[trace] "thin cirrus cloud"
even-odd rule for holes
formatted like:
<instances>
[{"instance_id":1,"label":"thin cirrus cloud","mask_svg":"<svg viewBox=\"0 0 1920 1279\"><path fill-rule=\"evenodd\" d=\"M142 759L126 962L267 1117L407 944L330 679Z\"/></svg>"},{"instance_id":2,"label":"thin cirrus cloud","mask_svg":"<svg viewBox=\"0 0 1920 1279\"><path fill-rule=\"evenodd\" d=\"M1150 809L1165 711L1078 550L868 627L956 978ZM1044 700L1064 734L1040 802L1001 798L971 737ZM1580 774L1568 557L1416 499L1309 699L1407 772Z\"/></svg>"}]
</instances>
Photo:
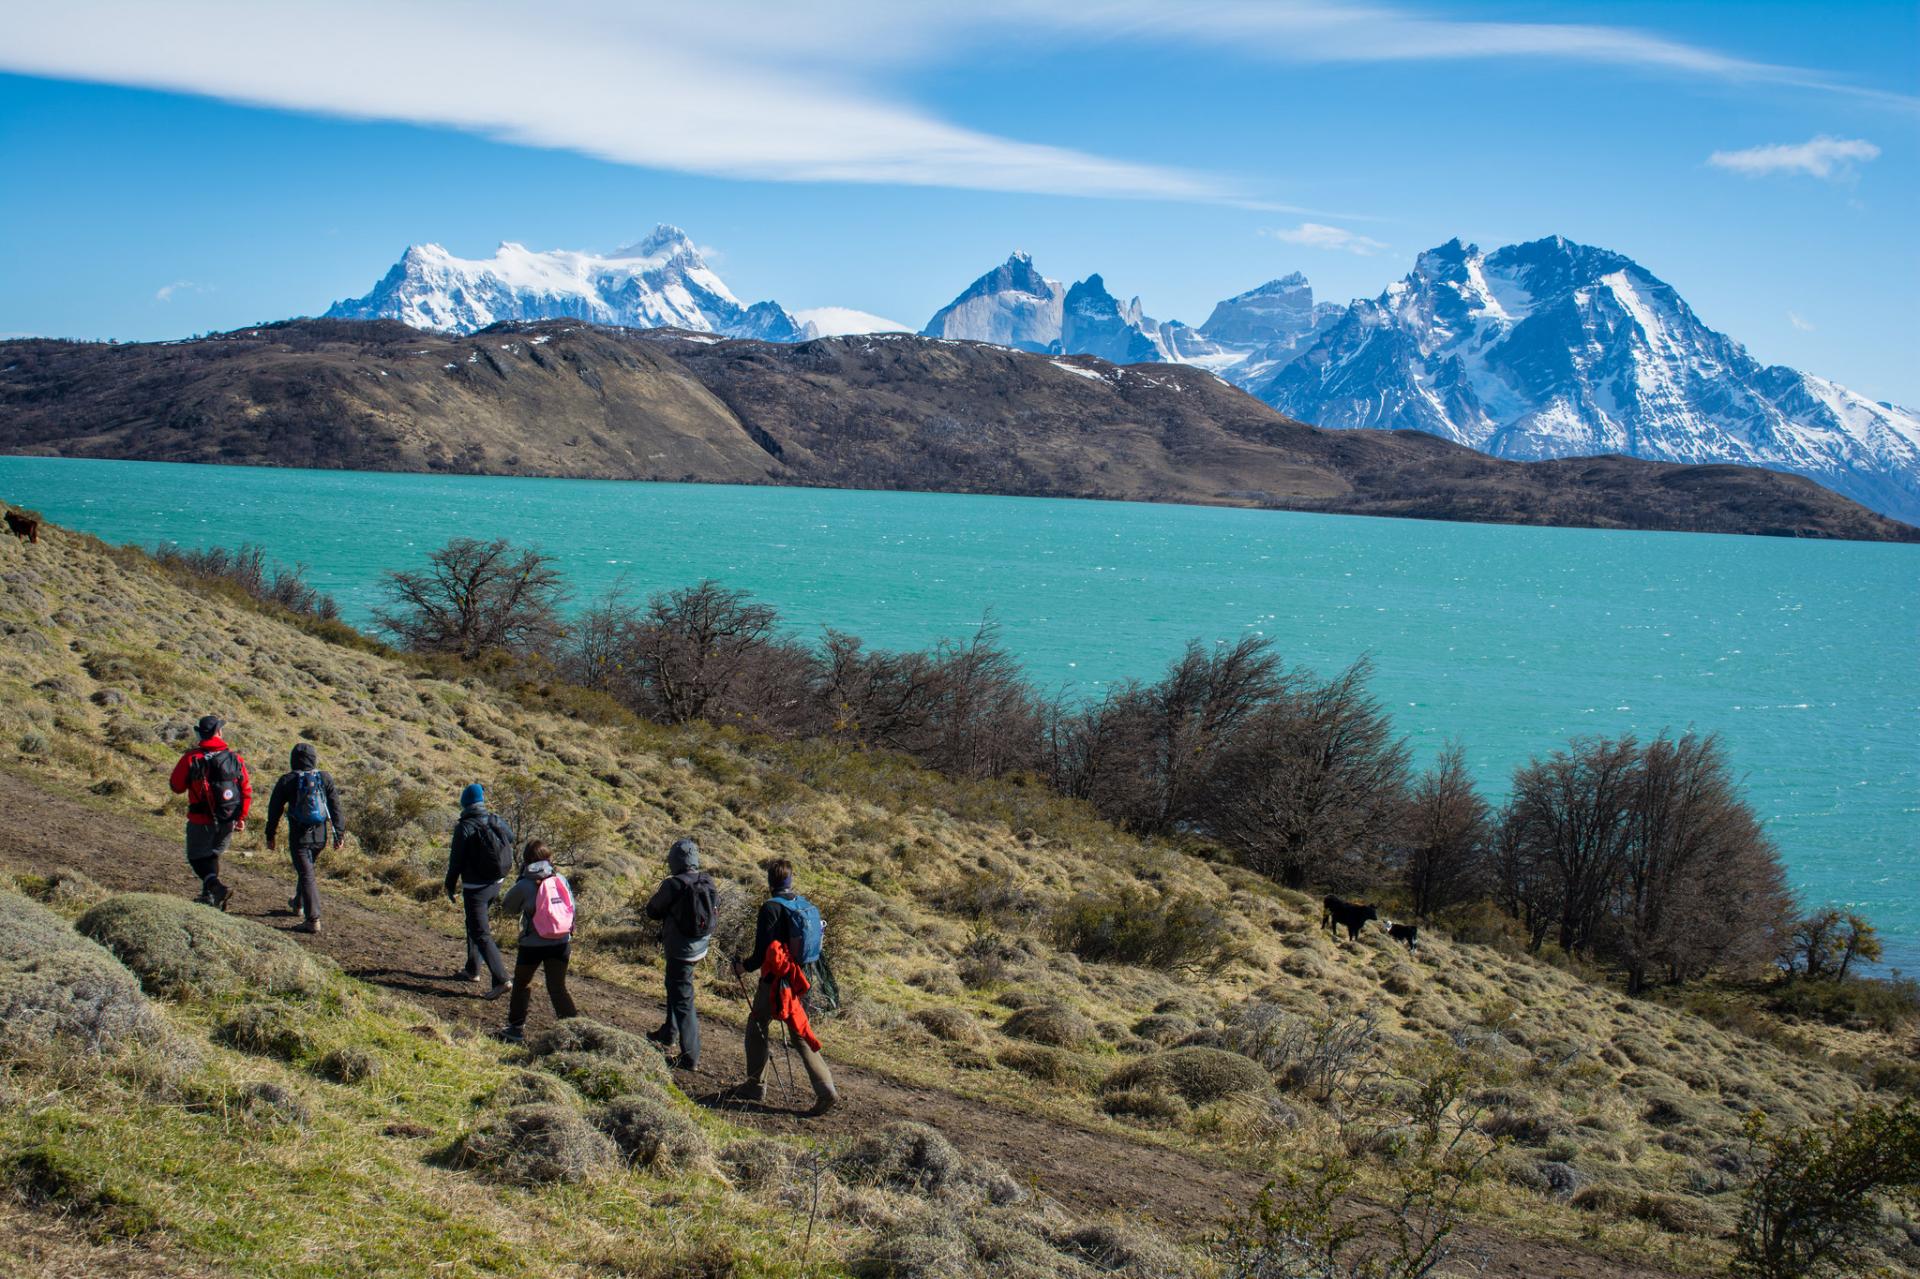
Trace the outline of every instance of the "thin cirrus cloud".
<instances>
[{"instance_id":1,"label":"thin cirrus cloud","mask_svg":"<svg viewBox=\"0 0 1920 1279\"><path fill-rule=\"evenodd\" d=\"M1802 143L1765 145L1738 150L1713 152L1708 159L1708 165L1753 177L1780 175L1802 175L1828 180L1852 178L1860 165L1876 159L1881 153L1878 146L1864 139L1847 139L1821 135Z\"/></svg>"},{"instance_id":2,"label":"thin cirrus cloud","mask_svg":"<svg viewBox=\"0 0 1920 1279\"><path fill-rule=\"evenodd\" d=\"M1291 228L1272 228L1264 230L1262 234L1289 244L1312 248L1342 251L1368 257L1389 247L1380 241L1341 227L1311 222L1302 222L1299 226Z\"/></svg>"},{"instance_id":3,"label":"thin cirrus cloud","mask_svg":"<svg viewBox=\"0 0 1920 1279\"><path fill-rule=\"evenodd\" d=\"M1231 0L1176 10L1154 0L981 0L963 7L834 0L792 7L717 0L697 6L646 6L583 0L537 22L509 0L332 0L327 4L261 4L253 0L64 0L13 12L0 48L0 70L195 94L258 106L454 129L524 146L567 150L618 163L723 177L781 181L906 184L1018 192L1210 201L1276 209L1228 178L993 134L945 120L896 91L903 70L952 64L1018 29L1038 52L1095 41L1158 47L1170 41L1219 50L1226 56L1331 64L1507 58L1567 60L1722 81L1784 84L1885 97L1913 106L1913 99L1842 84L1819 72L1754 62L1630 29L1587 24L1455 20L1397 8L1306 0Z\"/></svg>"},{"instance_id":4,"label":"thin cirrus cloud","mask_svg":"<svg viewBox=\"0 0 1920 1279\"><path fill-rule=\"evenodd\" d=\"M176 295L183 292L206 292L208 287L191 280L176 280L162 286L154 292L154 301L162 303L171 302Z\"/></svg>"},{"instance_id":5,"label":"thin cirrus cloud","mask_svg":"<svg viewBox=\"0 0 1920 1279\"><path fill-rule=\"evenodd\" d=\"M1804 318L1796 312L1789 310L1786 314L1789 322L1794 329L1803 332L1811 332L1815 331L1816 326Z\"/></svg>"}]
</instances>

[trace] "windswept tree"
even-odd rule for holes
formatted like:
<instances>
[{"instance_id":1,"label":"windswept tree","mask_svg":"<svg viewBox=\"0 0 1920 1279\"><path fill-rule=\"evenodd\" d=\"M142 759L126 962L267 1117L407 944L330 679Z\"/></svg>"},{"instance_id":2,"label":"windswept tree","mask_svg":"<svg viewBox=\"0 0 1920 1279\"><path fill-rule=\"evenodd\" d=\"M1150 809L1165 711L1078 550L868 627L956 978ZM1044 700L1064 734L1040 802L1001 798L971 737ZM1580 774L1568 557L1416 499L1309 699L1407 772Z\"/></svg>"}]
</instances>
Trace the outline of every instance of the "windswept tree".
<instances>
[{"instance_id":1,"label":"windswept tree","mask_svg":"<svg viewBox=\"0 0 1920 1279\"><path fill-rule=\"evenodd\" d=\"M1791 972L1797 971L1809 978L1843 980L1856 962L1876 962L1881 958L1882 950L1876 928L1861 915L1829 906L1812 911L1793 922L1784 947L1786 968Z\"/></svg>"},{"instance_id":2,"label":"windswept tree","mask_svg":"<svg viewBox=\"0 0 1920 1279\"><path fill-rule=\"evenodd\" d=\"M692 587L654 594L643 611L625 628L626 644L620 661L630 680L631 700L644 714L671 724L697 719L738 723L774 730L797 728L805 717L812 658L803 646L781 631L777 610L709 579Z\"/></svg>"},{"instance_id":3,"label":"windswept tree","mask_svg":"<svg viewBox=\"0 0 1920 1279\"><path fill-rule=\"evenodd\" d=\"M1209 775L1200 827L1240 854L1251 868L1290 887L1301 887L1308 879L1342 888L1370 880L1404 815L1410 758L1404 740L1394 737L1391 721L1366 688L1372 667L1364 657L1333 679L1293 690L1264 705L1239 725Z\"/></svg>"},{"instance_id":4,"label":"windswept tree","mask_svg":"<svg viewBox=\"0 0 1920 1279\"><path fill-rule=\"evenodd\" d=\"M470 660L492 650L523 654L547 651L567 633L559 611L568 594L552 557L536 549L517 547L505 539L486 541L459 536L429 555L426 569L391 571L385 575L386 604L374 610L375 623L405 647L425 653L453 654Z\"/></svg>"},{"instance_id":5,"label":"windswept tree","mask_svg":"<svg viewBox=\"0 0 1920 1279\"><path fill-rule=\"evenodd\" d=\"M1399 875L1417 917L1424 918L1431 913L1476 897L1485 888L1492 833L1492 810L1477 791L1467 768L1464 746L1450 741L1427 771L1415 782L1409 800L1399 856Z\"/></svg>"},{"instance_id":6,"label":"windswept tree","mask_svg":"<svg viewBox=\"0 0 1920 1279\"><path fill-rule=\"evenodd\" d=\"M1616 741L1594 738L1576 739L1569 748L1516 769L1504 821L1512 864L1537 880L1541 872L1551 877L1559 911L1554 926L1560 947L1569 953L1590 951L1599 935L1624 868L1630 831L1629 805L1636 779L1640 752L1633 737Z\"/></svg>"}]
</instances>

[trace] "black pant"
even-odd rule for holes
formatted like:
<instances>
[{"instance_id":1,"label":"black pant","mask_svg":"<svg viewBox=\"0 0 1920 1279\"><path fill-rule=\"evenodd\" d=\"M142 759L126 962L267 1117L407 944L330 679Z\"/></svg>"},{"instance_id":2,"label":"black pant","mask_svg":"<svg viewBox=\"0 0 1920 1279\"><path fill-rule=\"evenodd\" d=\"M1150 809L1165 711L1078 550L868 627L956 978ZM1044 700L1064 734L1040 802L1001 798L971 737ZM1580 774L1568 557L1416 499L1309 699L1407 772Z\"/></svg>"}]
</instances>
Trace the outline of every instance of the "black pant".
<instances>
[{"instance_id":1,"label":"black pant","mask_svg":"<svg viewBox=\"0 0 1920 1279\"><path fill-rule=\"evenodd\" d=\"M232 824L207 824L187 823L185 834L185 849L190 868L203 884L199 901L218 904L230 895L230 889L219 879L220 857L228 848L233 830Z\"/></svg>"},{"instance_id":2,"label":"black pant","mask_svg":"<svg viewBox=\"0 0 1920 1279\"><path fill-rule=\"evenodd\" d=\"M315 863L325 844L304 846L297 843L289 843L289 854L297 879L295 897L297 908L308 921L318 921L319 911Z\"/></svg>"},{"instance_id":3,"label":"black pant","mask_svg":"<svg viewBox=\"0 0 1920 1279\"><path fill-rule=\"evenodd\" d=\"M496 986L507 982L509 974L492 932L490 910L501 891L501 884L496 882L479 888L469 887L462 889L468 957L464 971L467 976L478 976L484 964Z\"/></svg>"},{"instance_id":4,"label":"black pant","mask_svg":"<svg viewBox=\"0 0 1920 1279\"><path fill-rule=\"evenodd\" d=\"M669 956L666 961L666 1018L662 1038L670 1042L677 1038L683 1062L689 1066L698 1060L700 1053L700 1033L694 995L694 978L697 961L677 960Z\"/></svg>"},{"instance_id":5,"label":"black pant","mask_svg":"<svg viewBox=\"0 0 1920 1279\"><path fill-rule=\"evenodd\" d=\"M570 942L558 946L538 947L522 946L517 953L513 989L509 998L508 1024L510 1028L518 1029L524 1026L529 1010L532 980L537 969L544 967L547 991L557 1019L567 1019L577 1015L577 1010L565 983L570 957Z\"/></svg>"}]
</instances>

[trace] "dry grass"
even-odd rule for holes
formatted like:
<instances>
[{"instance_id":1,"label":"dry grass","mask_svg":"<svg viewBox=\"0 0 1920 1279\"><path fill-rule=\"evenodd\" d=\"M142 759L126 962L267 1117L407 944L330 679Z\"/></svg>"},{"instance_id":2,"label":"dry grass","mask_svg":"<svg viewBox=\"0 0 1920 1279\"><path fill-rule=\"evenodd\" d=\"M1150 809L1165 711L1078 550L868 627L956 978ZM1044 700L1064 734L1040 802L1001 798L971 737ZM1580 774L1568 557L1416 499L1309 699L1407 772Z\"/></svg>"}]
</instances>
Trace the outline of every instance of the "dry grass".
<instances>
[{"instance_id":1,"label":"dry grass","mask_svg":"<svg viewBox=\"0 0 1920 1279\"><path fill-rule=\"evenodd\" d=\"M1241 871L1123 835L1041 788L951 781L892 758L816 743L777 744L707 727L667 730L612 713L572 718L561 695L521 695L329 640L232 599L194 594L142 561L56 529L0 575L0 752L8 766L96 792L102 805L140 820L181 814L164 778L198 713L223 713L229 737L269 781L293 740L312 740L343 785L354 836L324 867L326 886L404 911L435 890L458 786L475 778L536 796L546 828L566 832L581 904L578 963L593 976L655 989L660 970L633 902L662 872L658 857L676 835L693 834L733 901L733 931L750 923L761 861L787 856L830 919L829 941L852 1008L829 1026L834 1055L919 1081L1088 1124L1117 1123L1103 1108L1181 1095L1161 1082L1096 1093L1087 1083L1166 1047L1228 1048L1252 1005L1274 1026L1329 1027L1363 1017L1373 1029L1361 1065L1389 1079L1438 1044L1470 1051L1509 1096L1488 1114L1509 1140L1508 1183L1486 1211L1551 1235L1602 1232L1613 1245L1711 1259L1718 1249L1704 1223L1726 1219L1732 1184L1715 1162L1754 1109L1790 1123L1862 1097L1862 1074L1834 1063L1885 1061L1893 1041L1820 1026L1812 1044L1715 1024L1682 1008L1637 999L1497 946L1462 944L1435 927L1412 957L1375 930L1336 945L1317 928L1318 903ZM1234 944L1217 958L1183 956L1180 970L1092 961L1060 945L1062 911L1144 889L1168 900L1207 903ZM1295 1122L1274 1123L1271 1110L1190 1102L1142 1139L1223 1150L1236 1158L1289 1159L1338 1121L1318 1086L1289 1091ZM606 1098L646 1089L646 1057L554 1045L544 1059ZM1609 1189L1583 1209L1566 1204L1568 1179ZM961 1028L1002 1028L990 1055ZM237 855L257 855L259 834L250 830ZM1642 1212L1644 1195L1673 1205Z\"/></svg>"}]
</instances>

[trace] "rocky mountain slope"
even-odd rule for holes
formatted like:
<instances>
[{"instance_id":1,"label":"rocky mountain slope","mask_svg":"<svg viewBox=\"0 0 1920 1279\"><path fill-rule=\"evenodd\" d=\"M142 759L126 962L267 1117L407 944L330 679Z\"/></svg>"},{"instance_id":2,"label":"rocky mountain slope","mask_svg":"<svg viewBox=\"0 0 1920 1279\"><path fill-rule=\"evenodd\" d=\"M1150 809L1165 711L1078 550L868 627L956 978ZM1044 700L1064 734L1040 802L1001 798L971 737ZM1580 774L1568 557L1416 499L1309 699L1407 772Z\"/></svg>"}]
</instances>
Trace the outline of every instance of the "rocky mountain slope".
<instances>
[{"instance_id":1,"label":"rocky mountain slope","mask_svg":"<svg viewBox=\"0 0 1920 1279\"><path fill-rule=\"evenodd\" d=\"M599 324L674 328L779 341L797 340L808 335L802 323L772 301L744 306L706 262L684 231L664 223L641 241L604 256L568 251L533 251L515 243L502 243L491 260L459 259L437 244L413 245L365 297L335 302L324 314L332 319L393 319L419 329L467 334L501 321L571 318Z\"/></svg>"},{"instance_id":2,"label":"rocky mountain slope","mask_svg":"<svg viewBox=\"0 0 1920 1279\"><path fill-rule=\"evenodd\" d=\"M1762 367L1738 343L1704 325L1672 287L1623 255L1554 238L1484 252L1455 240L1421 255L1412 273L1374 299L1357 301L1295 359L1248 386L1257 396L1293 415L1326 427L1387 427L1420 429L1503 457L1536 458L1618 453L1659 460L1757 465L1804 474L1877 510L1908 520L1920 519L1920 416L1869 400L1823 379L1782 367Z\"/></svg>"},{"instance_id":3,"label":"rocky mountain slope","mask_svg":"<svg viewBox=\"0 0 1920 1279\"><path fill-rule=\"evenodd\" d=\"M1200 369L1156 363L1119 367L1088 357L1043 356L982 344L891 334L785 343L721 340L708 333L612 329L560 322L500 326L466 337L422 333L391 322L295 321L187 342L114 346L34 340L0 343L0 449L20 453L244 464L813 485L1266 505L1306 510L1494 521L1907 540L1920 531L1876 516L1804 480L1746 468L1668 466L1615 457L1525 464L1499 460L1421 432L1322 431L1294 422Z\"/></svg>"}]
</instances>

